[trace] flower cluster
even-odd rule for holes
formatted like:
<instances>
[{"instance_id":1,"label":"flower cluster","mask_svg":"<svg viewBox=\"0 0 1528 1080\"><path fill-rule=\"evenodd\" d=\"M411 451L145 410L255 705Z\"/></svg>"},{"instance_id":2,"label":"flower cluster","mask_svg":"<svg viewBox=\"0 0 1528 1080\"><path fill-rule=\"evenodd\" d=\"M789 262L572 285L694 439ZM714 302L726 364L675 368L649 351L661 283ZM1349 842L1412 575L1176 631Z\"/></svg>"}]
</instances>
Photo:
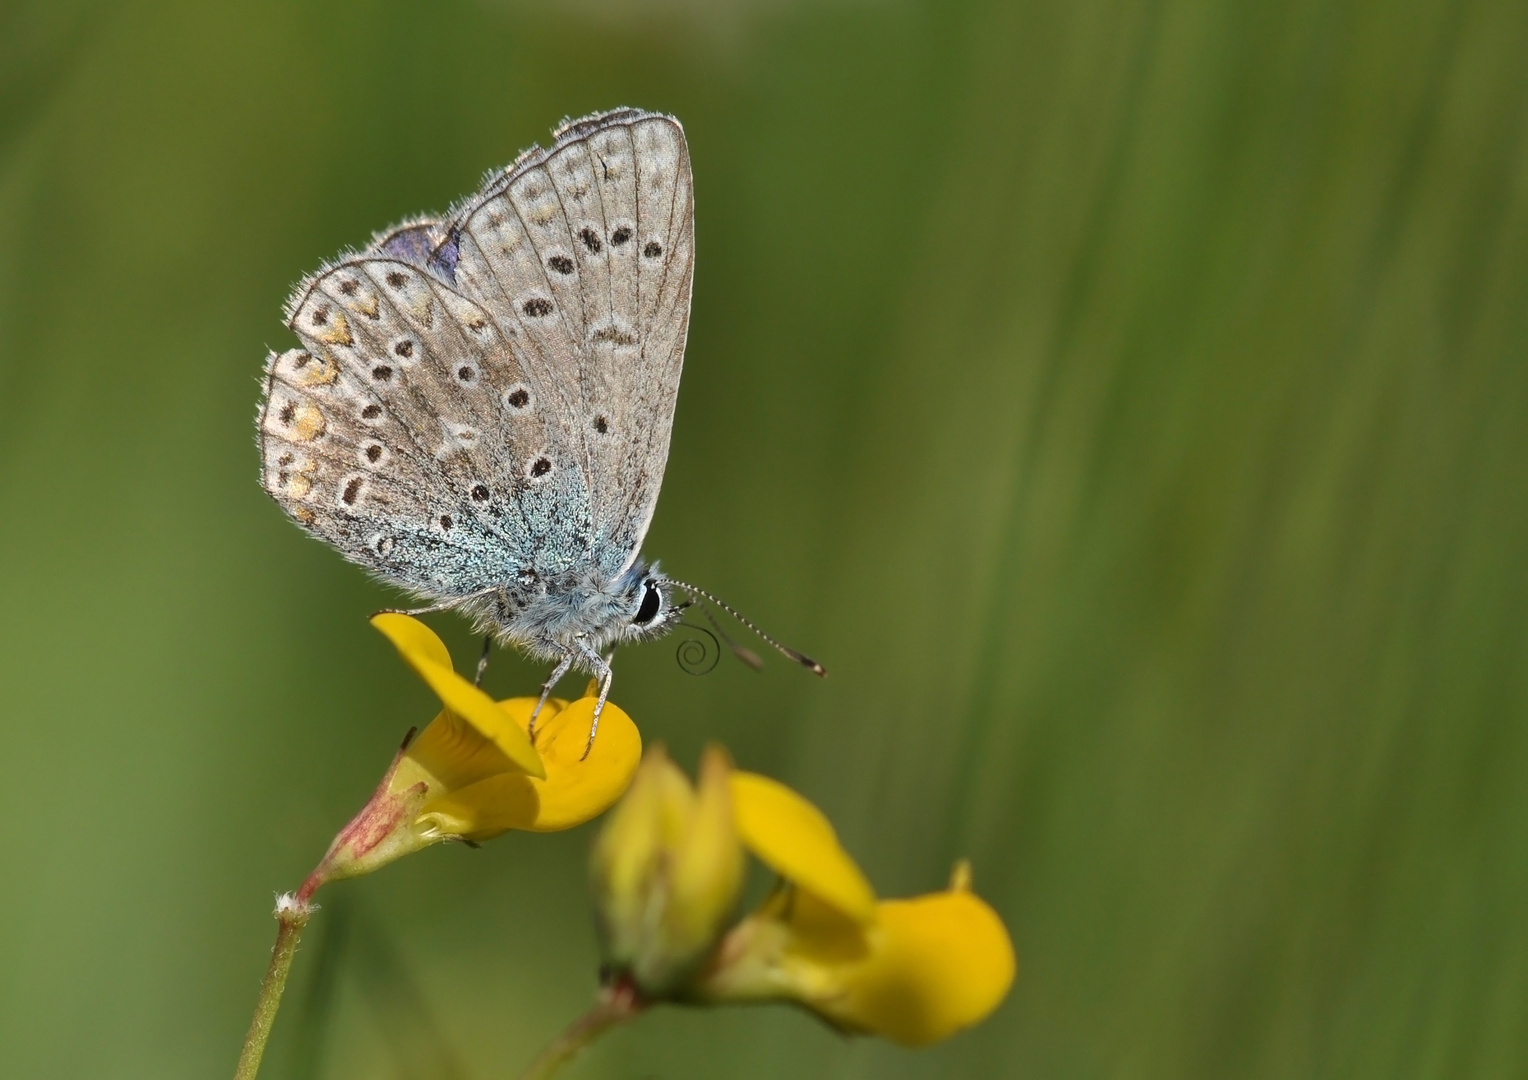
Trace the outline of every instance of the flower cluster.
<instances>
[{"instance_id":1,"label":"flower cluster","mask_svg":"<svg viewBox=\"0 0 1528 1080\"><path fill-rule=\"evenodd\" d=\"M659 746L643 755L641 738L631 719L613 703L604 704L597 740L590 742L596 699L547 700L530 735L534 697L495 701L455 671L447 648L431 630L407 615L386 612L371 620L440 700L443 709L416 737L410 732L370 799L336 837L300 889L277 900L278 939L235 1080L254 1080L314 892L326 882L368 873L406 855L447 839L476 844L513 829L552 832L590 820L621 800L596 839L591 865L596 921L604 958L604 987L599 1003L535 1062L526 1077L548 1077L599 1032L660 1002L701 1005L786 1001L804 1007L838 1029L916 1047L943 1039L989 1015L1004 998L1017 970L1011 939L996 912L971 891L969 867L958 863L946 890L908 899L879 900L824 815L806 799L773 779L736 769L723 749L707 749L694 785ZM738 919L748 852L779 876L758 909Z\"/></svg>"},{"instance_id":2,"label":"flower cluster","mask_svg":"<svg viewBox=\"0 0 1528 1080\"><path fill-rule=\"evenodd\" d=\"M629 792L609 818L594 849L593 882L608 978L644 1003L664 1001L707 1004L784 1001L804 1006L841 1030L873 1034L910 1047L938 1041L984 1018L1002 1001L1014 977L1017 963L1006 929L994 911L971 891L969 867L958 863L947 890L904 900L879 900L821 812L798 794L768 777L733 770L724 752L712 747L703 758L695 788L659 748L646 755ZM741 892L744 849L779 875L779 882L757 910L729 926Z\"/></svg>"}]
</instances>

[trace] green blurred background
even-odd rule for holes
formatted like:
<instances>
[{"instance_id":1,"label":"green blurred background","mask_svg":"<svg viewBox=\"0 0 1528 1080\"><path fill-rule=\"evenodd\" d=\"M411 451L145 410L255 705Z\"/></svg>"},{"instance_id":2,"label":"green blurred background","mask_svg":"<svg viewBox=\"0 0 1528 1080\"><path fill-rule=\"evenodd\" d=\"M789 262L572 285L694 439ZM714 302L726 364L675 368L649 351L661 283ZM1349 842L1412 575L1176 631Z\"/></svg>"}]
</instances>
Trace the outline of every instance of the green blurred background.
<instances>
[{"instance_id":1,"label":"green blurred background","mask_svg":"<svg viewBox=\"0 0 1528 1080\"><path fill-rule=\"evenodd\" d=\"M395 598L288 523L258 488L252 424L264 351L289 345L280 306L298 276L401 216L444 207L565 117L626 103L676 113L688 131L696 176L698 257L688 360L665 490L647 549L829 665L826 682L774 662L762 677L729 661L701 680L677 669L672 641L622 652L615 698L689 768L708 739L818 800L884 895L935 889L961 855L1013 931L1023 968L1008 1002L983 1027L917 1054L835 1035L793 1010L662 1011L602 1042L568 1077L1490 1077L1528 1074L1528 730L1524 721L1528 594L1528 6L1519 2L712 0L654 2L10 3L0 9L0 675L8 772L0 791L0 1074L21 1078L200 1078L230 1075L273 934L272 893L297 885L432 700L363 618ZM596 961L583 881L589 828L435 850L328 891L303 948L267 1065L270 1080L508 1077L592 999ZM499 693L526 692L541 670L503 656L488 680ZM433 618L463 663L476 647L457 619Z\"/></svg>"}]
</instances>

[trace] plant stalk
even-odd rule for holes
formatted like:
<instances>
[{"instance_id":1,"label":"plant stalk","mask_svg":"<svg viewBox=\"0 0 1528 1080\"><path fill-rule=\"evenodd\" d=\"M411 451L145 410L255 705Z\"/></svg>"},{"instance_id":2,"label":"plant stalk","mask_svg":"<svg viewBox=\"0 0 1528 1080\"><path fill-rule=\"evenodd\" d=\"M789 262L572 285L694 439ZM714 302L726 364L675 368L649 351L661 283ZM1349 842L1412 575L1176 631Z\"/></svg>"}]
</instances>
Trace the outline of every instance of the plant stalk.
<instances>
[{"instance_id":1,"label":"plant stalk","mask_svg":"<svg viewBox=\"0 0 1528 1080\"><path fill-rule=\"evenodd\" d=\"M521 1080L547 1080L604 1032L639 1015L646 1006L629 983L622 982L604 989L597 1003L587 1012L576 1020L545 1048L521 1076Z\"/></svg>"},{"instance_id":2,"label":"plant stalk","mask_svg":"<svg viewBox=\"0 0 1528 1080\"><path fill-rule=\"evenodd\" d=\"M278 932L270 963L261 987L255 1010L235 1074L235 1080L255 1080L277 1013L301 932L310 918L313 908L304 894L310 890L305 889L297 894L285 894L278 898L275 914L278 924Z\"/></svg>"}]
</instances>

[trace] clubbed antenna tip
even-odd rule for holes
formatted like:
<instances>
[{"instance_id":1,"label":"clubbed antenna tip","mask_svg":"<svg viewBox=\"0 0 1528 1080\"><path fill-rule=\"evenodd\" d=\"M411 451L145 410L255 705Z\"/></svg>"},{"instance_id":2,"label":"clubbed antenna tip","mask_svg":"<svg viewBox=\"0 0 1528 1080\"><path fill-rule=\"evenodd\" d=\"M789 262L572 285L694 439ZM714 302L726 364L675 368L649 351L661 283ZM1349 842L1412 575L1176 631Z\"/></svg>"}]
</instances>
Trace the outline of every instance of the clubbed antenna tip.
<instances>
[{"instance_id":1,"label":"clubbed antenna tip","mask_svg":"<svg viewBox=\"0 0 1528 1080\"><path fill-rule=\"evenodd\" d=\"M730 605L711 594L692 585L671 579L673 585L695 596L703 598L718 606L784 656L820 676L825 677L827 673L821 664L802 653L783 644L768 634ZM733 641L717 622L708 609L701 607L706 616L722 639L740 660L756 670L762 670L762 662L756 654Z\"/></svg>"}]
</instances>

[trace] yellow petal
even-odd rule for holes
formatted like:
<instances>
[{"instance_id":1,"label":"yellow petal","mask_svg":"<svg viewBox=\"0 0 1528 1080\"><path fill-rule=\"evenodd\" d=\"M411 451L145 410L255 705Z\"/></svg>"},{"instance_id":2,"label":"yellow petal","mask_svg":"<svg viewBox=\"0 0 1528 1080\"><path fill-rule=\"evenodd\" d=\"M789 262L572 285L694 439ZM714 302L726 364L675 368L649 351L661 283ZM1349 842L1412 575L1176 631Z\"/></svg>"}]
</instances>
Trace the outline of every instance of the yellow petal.
<instances>
[{"instance_id":1,"label":"yellow petal","mask_svg":"<svg viewBox=\"0 0 1528 1080\"><path fill-rule=\"evenodd\" d=\"M886 901L877 905L878 926L870 939L874 945L864 963L844 972L847 992L813 1004L821 1013L847 1026L867 1030L905 1046L919 1046L940 1040L987 1017L1002 1001L1015 978L1016 962L1011 941L1003 924L993 909L972 893L954 890L905 900Z\"/></svg>"},{"instance_id":2,"label":"yellow petal","mask_svg":"<svg viewBox=\"0 0 1528 1080\"><path fill-rule=\"evenodd\" d=\"M541 758L520 726L504 723L499 707L487 694L453 671L448 653L438 637L423 624L407 616L395 613L384 613L373 617L372 624L392 641L402 657L431 688L449 710L492 740L509 759L531 776L543 778L547 775Z\"/></svg>"},{"instance_id":3,"label":"yellow petal","mask_svg":"<svg viewBox=\"0 0 1528 1080\"><path fill-rule=\"evenodd\" d=\"M603 825L594 843L590 864L597 896L619 907L644 908L646 901L642 895L648 879L676 838L677 830L670 825L676 819L681 825L693 803L693 793L686 778L659 744L643 757L627 795ZM611 920L623 926L641 920L623 910Z\"/></svg>"},{"instance_id":4,"label":"yellow petal","mask_svg":"<svg viewBox=\"0 0 1528 1080\"><path fill-rule=\"evenodd\" d=\"M564 707L563 702L549 701L537 721L536 745L547 774L543 780L515 772L503 772L429 801L422 815L439 833L480 842L513 828L542 833L574 827L602 813L625 792L641 758L641 736L628 715L611 701L605 704L596 741L587 758L583 758L596 699L587 697ZM502 727L514 727L523 736L537 698L521 697L498 703Z\"/></svg>"},{"instance_id":5,"label":"yellow petal","mask_svg":"<svg viewBox=\"0 0 1528 1080\"><path fill-rule=\"evenodd\" d=\"M530 831L555 831L569 828L601 814L627 790L642 755L641 735L630 716L608 699L601 713L598 732L591 750L588 742L597 699L591 696L576 700L550 720L538 719L536 746L547 766L546 782L539 784L540 811ZM523 732L528 725L532 702L526 697L511 711Z\"/></svg>"},{"instance_id":6,"label":"yellow petal","mask_svg":"<svg viewBox=\"0 0 1528 1080\"><path fill-rule=\"evenodd\" d=\"M386 636L407 660L412 656L419 656L435 664L449 668L453 667L448 649L438 636L425 624L410 616L397 612L383 612L372 617L370 623Z\"/></svg>"},{"instance_id":7,"label":"yellow petal","mask_svg":"<svg viewBox=\"0 0 1528 1080\"><path fill-rule=\"evenodd\" d=\"M1010 939L995 911L969 891L954 891L878 903L873 921L860 924L794 886L786 886L732 930L696 989L697 998L713 1002L788 1000L803 1005L841 1029L877 1035L902 1045L917 1046L937 1041L982 1020L1002 1003L1017 969Z\"/></svg>"},{"instance_id":8,"label":"yellow petal","mask_svg":"<svg viewBox=\"0 0 1528 1080\"><path fill-rule=\"evenodd\" d=\"M502 751L492 737L445 708L408 746L394 780L394 787L401 787L421 779L427 782L433 796L459 790L493 776L505 773L523 775L523 770ZM553 699L548 701L543 715L547 715L567 704Z\"/></svg>"},{"instance_id":9,"label":"yellow petal","mask_svg":"<svg viewBox=\"0 0 1528 1080\"><path fill-rule=\"evenodd\" d=\"M701 761L693 808L685 825L683 839L672 851L669 909L670 935L691 944L698 950L716 939L735 911L744 871L744 859L733 812L730 782L731 760L723 749L714 745L707 748Z\"/></svg>"},{"instance_id":10,"label":"yellow petal","mask_svg":"<svg viewBox=\"0 0 1528 1080\"><path fill-rule=\"evenodd\" d=\"M875 915L875 894L862 872L841 846L829 821L814 805L784 785L758 774L736 771L732 775L732 792L739 833L744 845L779 874L851 918L868 923Z\"/></svg>"}]
</instances>

